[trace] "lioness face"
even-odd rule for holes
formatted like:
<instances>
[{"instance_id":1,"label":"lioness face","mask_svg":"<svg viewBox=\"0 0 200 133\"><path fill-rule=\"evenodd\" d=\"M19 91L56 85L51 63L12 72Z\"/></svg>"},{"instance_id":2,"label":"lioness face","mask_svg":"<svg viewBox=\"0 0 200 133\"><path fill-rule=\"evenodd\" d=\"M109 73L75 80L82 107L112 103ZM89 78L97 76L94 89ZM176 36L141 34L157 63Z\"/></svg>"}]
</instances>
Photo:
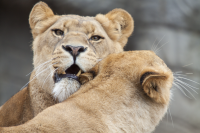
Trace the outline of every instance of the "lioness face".
<instances>
[{"instance_id":1,"label":"lioness face","mask_svg":"<svg viewBox=\"0 0 200 133\"><path fill-rule=\"evenodd\" d=\"M115 50L110 48L108 44L113 42L107 35L104 30L101 26L94 18L75 16L70 16L66 15L59 18L51 27L46 30L44 34L47 38L46 38L41 35L40 40L43 39L43 49L48 50L48 53L42 54L36 59L37 61L43 57L40 56L47 57L43 62L50 60L52 65L51 70L50 68L50 73L52 73L55 85L53 92L55 97L59 97L59 101L63 101L67 97L76 91L80 87L80 83L78 81L78 76L82 73L90 69L100 60L110 53L116 52ZM37 49L41 46L37 46L36 49ZM122 51L122 49L117 51L118 52Z\"/></svg>"},{"instance_id":2,"label":"lioness face","mask_svg":"<svg viewBox=\"0 0 200 133\"><path fill-rule=\"evenodd\" d=\"M35 75L37 76L38 81L41 87L45 88L48 93L52 93L56 99L60 102L64 100L73 93L79 89L80 85L78 78L80 74L85 72L92 68L96 63L111 53L118 53L123 51L123 47L126 43L128 38L133 30L133 21L131 17L128 13L123 10L119 9L114 10L109 13L105 15L98 15L95 17L83 17L76 15L64 15L60 16L54 15L51 9L43 2L39 2L39 3L35 5L31 12L29 22L32 29L32 33L34 38L33 44L34 58ZM36 68L41 67L40 70Z\"/></svg>"}]
</instances>

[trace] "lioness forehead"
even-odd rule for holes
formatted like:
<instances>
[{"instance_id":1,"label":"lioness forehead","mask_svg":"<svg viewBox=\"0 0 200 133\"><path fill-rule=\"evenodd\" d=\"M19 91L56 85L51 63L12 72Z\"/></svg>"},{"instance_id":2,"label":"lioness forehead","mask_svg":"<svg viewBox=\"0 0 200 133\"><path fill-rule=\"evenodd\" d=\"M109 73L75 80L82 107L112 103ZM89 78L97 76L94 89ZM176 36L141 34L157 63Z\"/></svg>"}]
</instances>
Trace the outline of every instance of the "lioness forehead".
<instances>
[{"instance_id":1,"label":"lioness forehead","mask_svg":"<svg viewBox=\"0 0 200 133\"><path fill-rule=\"evenodd\" d=\"M101 61L102 67L102 68L106 69L110 69L113 70L113 67L118 68L124 68L120 70L123 71L131 71L133 68L134 70L146 68L147 66L152 68L158 68L158 67L163 69L163 71L165 70L169 70L167 66L163 61L163 60L156 55L153 51L149 51L143 50L141 51L131 51L123 52L116 54L110 54L105 60ZM141 67L138 67L139 66Z\"/></svg>"},{"instance_id":2,"label":"lioness forehead","mask_svg":"<svg viewBox=\"0 0 200 133\"><path fill-rule=\"evenodd\" d=\"M86 16L86 17L75 15L62 15L55 23L53 26L55 26L59 28L66 28L70 31L81 31L87 33L96 32L100 32L98 31L102 32L104 31L100 23L93 17Z\"/></svg>"},{"instance_id":3,"label":"lioness forehead","mask_svg":"<svg viewBox=\"0 0 200 133\"><path fill-rule=\"evenodd\" d=\"M69 18L78 20L83 21L89 21L94 20L94 17L89 16L85 16L73 15L62 15L62 18L66 18L64 19L68 18L69 20Z\"/></svg>"}]
</instances>

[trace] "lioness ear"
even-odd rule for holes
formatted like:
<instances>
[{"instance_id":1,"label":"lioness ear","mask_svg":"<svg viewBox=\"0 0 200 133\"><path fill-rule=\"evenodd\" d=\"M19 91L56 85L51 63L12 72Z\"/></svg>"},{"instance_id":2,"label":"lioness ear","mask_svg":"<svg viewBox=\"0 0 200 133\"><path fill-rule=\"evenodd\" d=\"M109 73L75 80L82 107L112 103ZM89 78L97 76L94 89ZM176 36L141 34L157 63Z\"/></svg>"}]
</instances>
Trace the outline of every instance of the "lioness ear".
<instances>
[{"instance_id":1,"label":"lioness ear","mask_svg":"<svg viewBox=\"0 0 200 133\"><path fill-rule=\"evenodd\" d=\"M47 30L59 17L58 15L54 15L53 11L49 8L47 4L43 2L38 2L33 8L30 14L29 18L29 22L32 32L33 38Z\"/></svg>"},{"instance_id":2,"label":"lioness ear","mask_svg":"<svg viewBox=\"0 0 200 133\"><path fill-rule=\"evenodd\" d=\"M33 7L29 17L29 22L31 29L35 29L34 28L37 22L38 23L40 21L42 21L48 18L49 17L54 16L54 15L53 11L49 8L47 4L43 2L38 2L38 3L33 6L35 7Z\"/></svg>"},{"instance_id":3,"label":"lioness ear","mask_svg":"<svg viewBox=\"0 0 200 133\"><path fill-rule=\"evenodd\" d=\"M95 17L97 21L99 21L106 31L108 35L112 40L117 41L121 44L121 45L123 48L126 44L128 40L128 37L132 34L134 26L134 22L130 14L124 10L122 9L114 9L105 15L99 14Z\"/></svg>"},{"instance_id":4,"label":"lioness ear","mask_svg":"<svg viewBox=\"0 0 200 133\"><path fill-rule=\"evenodd\" d=\"M140 78L140 84L141 84L143 89L146 94L156 102L158 103L167 104L169 102L170 98L170 90L172 85L169 83L173 83L172 82L168 82L171 80L167 74L161 74L154 72L144 72Z\"/></svg>"}]
</instances>

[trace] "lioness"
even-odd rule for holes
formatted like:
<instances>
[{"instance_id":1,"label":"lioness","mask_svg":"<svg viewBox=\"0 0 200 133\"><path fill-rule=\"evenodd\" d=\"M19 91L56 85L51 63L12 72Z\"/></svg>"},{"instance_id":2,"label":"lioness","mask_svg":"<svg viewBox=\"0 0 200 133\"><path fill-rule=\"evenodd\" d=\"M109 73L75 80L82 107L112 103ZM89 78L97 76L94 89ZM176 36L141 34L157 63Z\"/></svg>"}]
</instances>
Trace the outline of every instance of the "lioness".
<instances>
[{"instance_id":1,"label":"lioness","mask_svg":"<svg viewBox=\"0 0 200 133\"><path fill-rule=\"evenodd\" d=\"M118 53L123 51L123 47L126 45L127 41L133 30L133 20L129 13L121 9L114 9L105 15L99 14L94 17L84 17L76 15L54 15L53 11L49 8L47 4L43 2L38 2L33 8L30 14L29 21L33 37L32 49L34 54L33 61L34 69L30 77L30 82L27 87L20 91L3 105L0 110L0 126L12 126L21 124L31 119L44 109L59 102L61 102L67 98L72 94L79 89L80 85L78 81L78 76L91 68L99 61L111 53Z\"/></svg>"},{"instance_id":2,"label":"lioness","mask_svg":"<svg viewBox=\"0 0 200 133\"><path fill-rule=\"evenodd\" d=\"M72 133L116 133L124 132L131 133L148 133L153 131L155 127L166 113L170 98L170 90L173 80L173 75L171 71L159 57L152 51L132 51L128 52L124 52L117 54L111 54L99 63L90 71L94 74L95 78L89 82L85 84L76 92L63 102L50 107L43 111L34 118L21 126L0 128L0 131L5 133L10 132L20 133L31 132L45 132L58 133L56 132L65 133L63 132Z\"/></svg>"}]
</instances>

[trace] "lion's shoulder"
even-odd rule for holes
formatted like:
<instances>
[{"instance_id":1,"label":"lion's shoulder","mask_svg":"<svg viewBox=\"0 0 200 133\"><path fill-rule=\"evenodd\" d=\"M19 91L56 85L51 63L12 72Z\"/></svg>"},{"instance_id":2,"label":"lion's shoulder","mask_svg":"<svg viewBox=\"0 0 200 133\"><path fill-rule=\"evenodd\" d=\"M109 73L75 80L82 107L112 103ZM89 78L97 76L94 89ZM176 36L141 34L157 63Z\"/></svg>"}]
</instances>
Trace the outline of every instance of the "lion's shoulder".
<instances>
[{"instance_id":1,"label":"lion's shoulder","mask_svg":"<svg viewBox=\"0 0 200 133\"><path fill-rule=\"evenodd\" d=\"M30 100L29 91L27 87L26 87L13 96L0 108L1 114L5 114L0 116L0 126L15 126L21 124L30 119L34 117L33 116L31 109ZM23 120L20 120L20 119L22 116L23 114Z\"/></svg>"}]
</instances>

